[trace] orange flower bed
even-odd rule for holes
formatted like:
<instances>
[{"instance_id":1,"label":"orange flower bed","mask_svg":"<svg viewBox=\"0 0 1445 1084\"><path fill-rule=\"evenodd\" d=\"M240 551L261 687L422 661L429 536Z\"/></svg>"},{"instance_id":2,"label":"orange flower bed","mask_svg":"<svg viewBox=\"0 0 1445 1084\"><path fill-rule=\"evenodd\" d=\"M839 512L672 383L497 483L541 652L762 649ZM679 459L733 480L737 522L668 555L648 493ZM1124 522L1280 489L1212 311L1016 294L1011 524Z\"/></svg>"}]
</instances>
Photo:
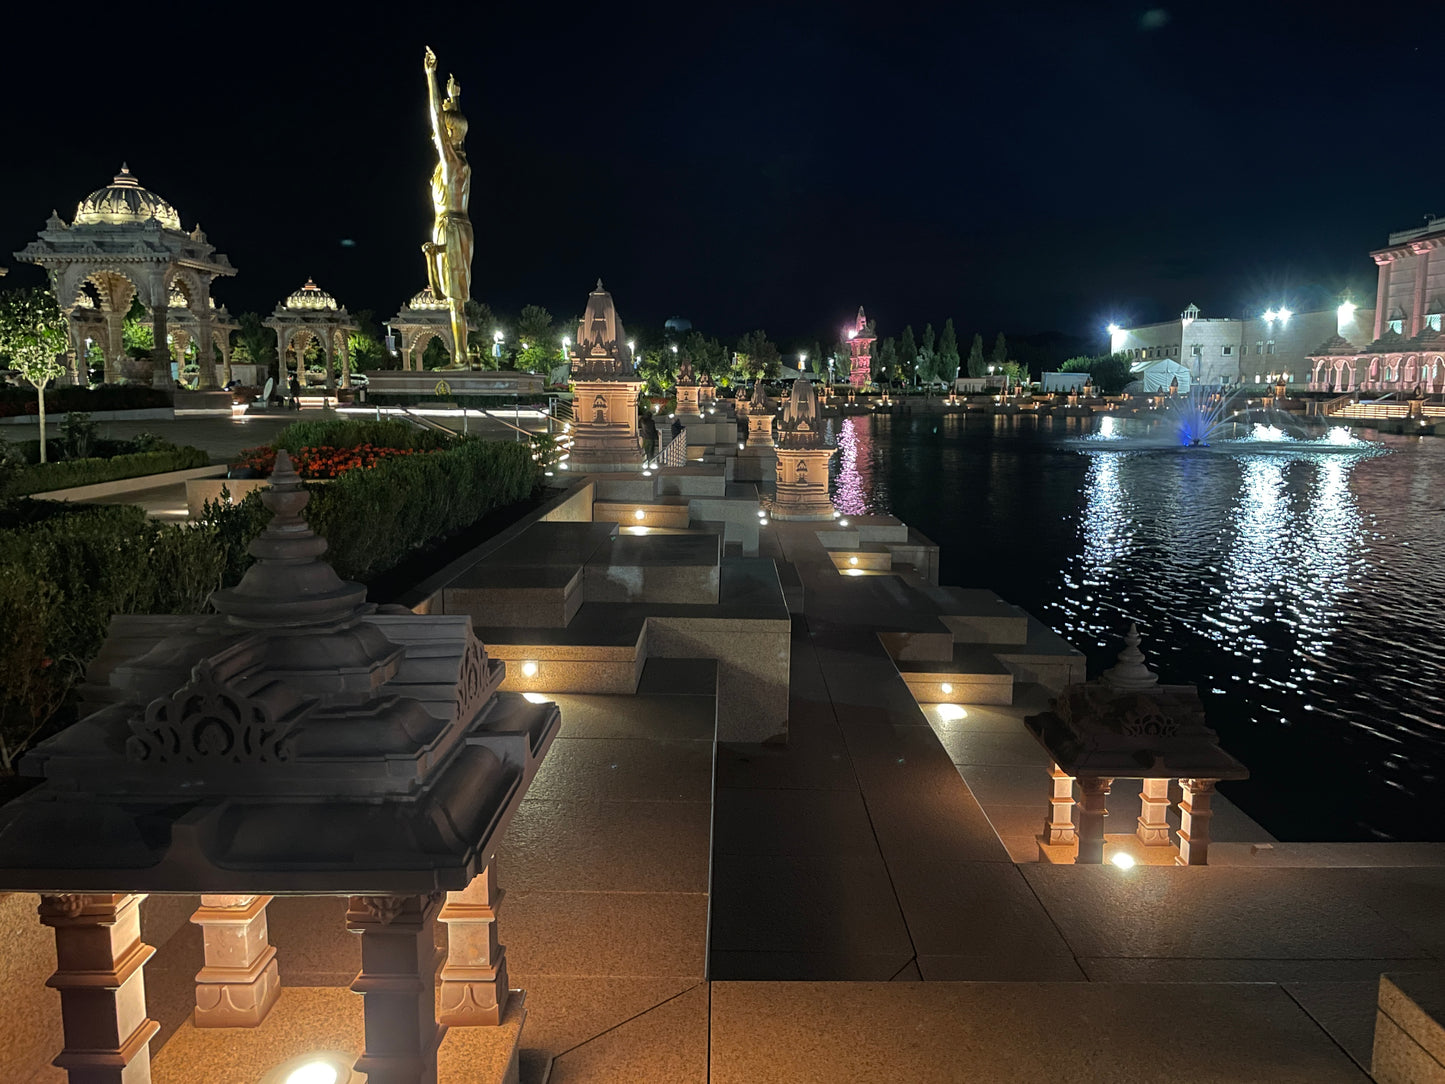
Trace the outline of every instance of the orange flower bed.
<instances>
[{"instance_id":1,"label":"orange flower bed","mask_svg":"<svg viewBox=\"0 0 1445 1084\"><path fill-rule=\"evenodd\" d=\"M426 453L408 449L363 444L346 448L324 447L303 447L291 454L293 465L302 478L313 480L333 479L351 470L370 469L385 459ZM243 450L233 467L254 469L268 476L274 468L276 450L267 445Z\"/></svg>"}]
</instances>

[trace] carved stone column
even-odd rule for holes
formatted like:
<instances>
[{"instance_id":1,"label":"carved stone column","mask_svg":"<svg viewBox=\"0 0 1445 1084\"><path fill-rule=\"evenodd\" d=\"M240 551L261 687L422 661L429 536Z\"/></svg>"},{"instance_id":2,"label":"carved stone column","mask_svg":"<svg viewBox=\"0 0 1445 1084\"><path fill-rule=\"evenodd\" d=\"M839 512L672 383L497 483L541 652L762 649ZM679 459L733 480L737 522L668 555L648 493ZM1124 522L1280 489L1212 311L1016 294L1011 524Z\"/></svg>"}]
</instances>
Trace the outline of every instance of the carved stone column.
<instances>
[{"instance_id":1,"label":"carved stone column","mask_svg":"<svg viewBox=\"0 0 1445 1084\"><path fill-rule=\"evenodd\" d=\"M318 336L317 341L321 352L325 375L324 384L326 395L334 397L336 382L336 368L337 356L336 341L337 331L333 328Z\"/></svg>"},{"instance_id":2,"label":"carved stone column","mask_svg":"<svg viewBox=\"0 0 1445 1084\"><path fill-rule=\"evenodd\" d=\"M1373 338L1379 340L1388 322L1388 306L1389 288L1392 269L1392 257L1376 256L1375 259L1379 268L1377 284L1377 295L1373 333Z\"/></svg>"},{"instance_id":3,"label":"carved stone column","mask_svg":"<svg viewBox=\"0 0 1445 1084\"><path fill-rule=\"evenodd\" d=\"M449 892L438 919L447 926L448 953L440 972L439 1021L446 1026L497 1026L504 1014L509 992L504 946L498 943L497 915L504 893L496 884L496 863L495 858L464 890Z\"/></svg>"},{"instance_id":4,"label":"carved stone column","mask_svg":"<svg viewBox=\"0 0 1445 1084\"><path fill-rule=\"evenodd\" d=\"M1052 764L1051 771L1052 793L1050 799L1050 812L1045 824L1044 841L1048 845L1073 844L1079 839L1073 820L1073 808L1075 803L1073 795L1074 778L1063 772L1057 764Z\"/></svg>"},{"instance_id":5,"label":"carved stone column","mask_svg":"<svg viewBox=\"0 0 1445 1084\"><path fill-rule=\"evenodd\" d=\"M104 314L105 330L104 357L104 383L116 383L121 377L120 360L125 354L123 330L125 313L107 310Z\"/></svg>"},{"instance_id":6,"label":"carved stone column","mask_svg":"<svg viewBox=\"0 0 1445 1084\"><path fill-rule=\"evenodd\" d=\"M261 1023L277 999L281 989L275 948L269 944L266 910L272 896L202 895L200 908L189 919L202 928L206 963L197 975L195 1022L196 1027L254 1027Z\"/></svg>"},{"instance_id":7,"label":"carved stone column","mask_svg":"<svg viewBox=\"0 0 1445 1084\"><path fill-rule=\"evenodd\" d=\"M1412 246L1415 256L1415 273L1412 310L1409 315L1408 330L1407 334L1412 337L1419 334L1424 326L1425 311L1428 304L1427 286L1432 244L1431 242L1417 242Z\"/></svg>"},{"instance_id":8,"label":"carved stone column","mask_svg":"<svg viewBox=\"0 0 1445 1084\"><path fill-rule=\"evenodd\" d=\"M1112 778L1095 776L1079 776L1079 781L1082 797L1078 830L1079 842L1076 864L1102 864L1105 838L1104 819L1107 815L1106 802L1112 783Z\"/></svg>"},{"instance_id":9,"label":"carved stone column","mask_svg":"<svg viewBox=\"0 0 1445 1084\"><path fill-rule=\"evenodd\" d=\"M1210 841L1211 802L1217 781L1208 779L1180 779L1184 799L1180 802L1181 826L1179 832L1179 854L1175 862L1179 865L1207 865L1208 848Z\"/></svg>"},{"instance_id":10,"label":"carved stone column","mask_svg":"<svg viewBox=\"0 0 1445 1084\"><path fill-rule=\"evenodd\" d=\"M1171 845L1170 830L1166 816L1169 805L1168 790L1170 780L1162 778L1153 779L1145 778L1141 794L1141 814L1138 824L1137 835L1141 842L1147 846Z\"/></svg>"},{"instance_id":11,"label":"carved stone column","mask_svg":"<svg viewBox=\"0 0 1445 1084\"><path fill-rule=\"evenodd\" d=\"M146 1016L143 967L156 950L141 942L139 905L145 896L121 894L91 895L42 895L39 910L40 922L55 929L57 969L46 984L60 992L65 1047L52 1063L67 1071L70 1084L150 1084L150 1043L160 1025Z\"/></svg>"},{"instance_id":12,"label":"carved stone column","mask_svg":"<svg viewBox=\"0 0 1445 1084\"><path fill-rule=\"evenodd\" d=\"M441 896L437 896L351 896L347 916L348 929L361 935L362 968L350 988L364 997L365 1050L353 1067L364 1074L369 1084L436 1084L436 1054L442 1032L435 1019L437 955L435 923Z\"/></svg>"},{"instance_id":13,"label":"carved stone column","mask_svg":"<svg viewBox=\"0 0 1445 1084\"><path fill-rule=\"evenodd\" d=\"M230 334L229 330L222 333L221 345L222 361L224 369L223 373L225 385L229 385L233 380L232 360Z\"/></svg>"},{"instance_id":14,"label":"carved stone column","mask_svg":"<svg viewBox=\"0 0 1445 1084\"><path fill-rule=\"evenodd\" d=\"M202 391L215 390L217 386L214 358L215 350L212 320L208 307L196 313L197 325L196 339L198 374L197 388Z\"/></svg>"},{"instance_id":15,"label":"carved stone column","mask_svg":"<svg viewBox=\"0 0 1445 1084\"><path fill-rule=\"evenodd\" d=\"M154 343L152 353L152 386L165 390L171 390L174 386L170 371L171 352L168 337L169 333L167 324L168 316L169 294L164 279L154 295L155 299L151 307L152 315Z\"/></svg>"}]
</instances>

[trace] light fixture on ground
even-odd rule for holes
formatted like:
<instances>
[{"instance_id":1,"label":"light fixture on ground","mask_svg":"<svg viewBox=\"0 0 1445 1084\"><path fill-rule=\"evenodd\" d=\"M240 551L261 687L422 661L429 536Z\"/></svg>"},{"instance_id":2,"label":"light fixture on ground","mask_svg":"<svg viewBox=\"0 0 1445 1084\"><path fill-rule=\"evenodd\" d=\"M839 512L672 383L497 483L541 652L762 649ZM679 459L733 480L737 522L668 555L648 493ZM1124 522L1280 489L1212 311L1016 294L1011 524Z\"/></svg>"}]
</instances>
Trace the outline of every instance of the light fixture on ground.
<instances>
[{"instance_id":1,"label":"light fixture on ground","mask_svg":"<svg viewBox=\"0 0 1445 1084\"><path fill-rule=\"evenodd\" d=\"M943 694L950 695L953 693L953 687L951 683L943 682L940 687Z\"/></svg>"},{"instance_id":2,"label":"light fixture on ground","mask_svg":"<svg viewBox=\"0 0 1445 1084\"><path fill-rule=\"evenodd\" d=\"M851 566L858 566L858 558L855 556L853 556L848 559Z\"/></svg>"},{"instance_id":3,"label":"light fixture on ground","mask_svg":"<svg viewBox=\"0 0 1445 1084\"><path fill-rule=\"evenodd\" d=\"M524 676L530 678L535 677L538 671L538 664L534 661L527 661L523 663L521 670Z\"/></svg>"},{"instance_id":4,"label":"light fixture on ground","mask_svg":"<svg viewBox=\"0 0 1445 1084\"><path fill-rule=\"evenodd\" d=\"M634 511L634 518L639 521L645 519L645 513L642 509L638 509Z\"/></svg>"}]
</instances>

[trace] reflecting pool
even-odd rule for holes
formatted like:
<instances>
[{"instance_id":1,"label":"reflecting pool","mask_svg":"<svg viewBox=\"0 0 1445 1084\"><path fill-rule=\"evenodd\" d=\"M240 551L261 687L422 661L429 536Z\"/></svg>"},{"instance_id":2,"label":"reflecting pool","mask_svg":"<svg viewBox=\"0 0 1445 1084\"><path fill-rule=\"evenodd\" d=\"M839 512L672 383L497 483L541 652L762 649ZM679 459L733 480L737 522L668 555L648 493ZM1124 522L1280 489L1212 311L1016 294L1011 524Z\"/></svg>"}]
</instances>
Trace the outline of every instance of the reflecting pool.
<instances>
[{"instance_id":1,"label":"reflecting pool","mask_svg":"<svg viewBox=\"0 0 1445 1084\"><path fill-rule=\"evenodd\" d=\"M1224 746L1250 766L1252 778L1221 790L1283 840L1441 839L1445 821L1433 794L1445 767L1445 642L1435 629L1445 611L1445 438L1379 437L1387 455L1359 456L1272 446L1260 452L1168 449L1088 450L1098 420L955 416L863 417L837 422L835 502L847 514L889 510L939 542L942 582L990 588L1049 623L1089 656L1091 676L1114 660L1129 620L1137 620L1152 664L1166 681L1196 682Z\"/></svg>"}]
</instances>

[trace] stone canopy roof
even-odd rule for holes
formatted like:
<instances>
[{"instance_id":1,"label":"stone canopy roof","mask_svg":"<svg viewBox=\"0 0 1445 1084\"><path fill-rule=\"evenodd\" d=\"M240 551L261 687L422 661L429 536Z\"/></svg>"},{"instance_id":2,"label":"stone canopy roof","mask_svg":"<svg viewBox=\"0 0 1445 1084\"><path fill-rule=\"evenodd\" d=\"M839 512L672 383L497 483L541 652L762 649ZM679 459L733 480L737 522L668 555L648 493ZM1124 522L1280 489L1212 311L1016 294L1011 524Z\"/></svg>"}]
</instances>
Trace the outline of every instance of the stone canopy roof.
<instances>
[{"instance_id":1,"label":"stone canopy roof","mask_svg":"<svg viewBox=\"0 0 1445 1084\"><path fill-rule=\"evenodd\" d=\"M625 341L625 332L611 295L600 280L590 294L571 352L572 374L574 379L635 381L636 377L632 351Z\"/></svg>"},{"instance_id":2,"label":"stone canopy roof","mask_svg":"<svg viewBox=\"0 0 1445 1084\"><path fill-rule=\"evenodd\" d=\"M1131 626L1117 665L1095 681L1067 686L1048 711L1025 718L1025 725L1065 774L1125 778L1164 778L1243 779L1249 775L1244 765L1219 747L1217 734L1206 724L1203 706L1193 686L1163 686L1145 663L1137 629Z\"/></svg>"},{"instance_id":3,"label":"stone canopy roof","mask_svg":"<svg viewBox=\"0 0 1445 1084\"><path fill-rule=\"evenodd\" d=\"M825 446L822 429L822 420L813 383L808 378L800 378L793 381L791 393L778 424L777 445L784 448L813 448Z\"/></svg>"},{"instance_id":4,"label":"stone canopy roof","mask_svg":"<svg viewBox=\"0 0 1445 1084\"><path fill-rule=\"evenodd\" d=\"M489 658L466 617L383 612L365 603L366 588L340 579L321 558L326 546L301 517L309 496L282 451L264 501L274 518L249 549L256 560L236 587L213 595L216 615L117 617L89 673L84 718L27 754L20 770L41 783L0 809L0 889L43 892L149 892L405 894L464 888L488 860L559 725L556 706L497 691L504 665Z\"/></svg>"},{"instance_id":5,"label":"stone canopy roof","mask_svg":"<svg viewBox=\"0 0 1445 1084\"><path fill-rule=\"evenodd\" d=\"M169 202L142 186L123 163L120 173L113 178L111 184L95 191L79 202L74 221L74 225L140 223L156 220L166 229L181 230L180 216Z\"/></svg>"}]
</instances>

